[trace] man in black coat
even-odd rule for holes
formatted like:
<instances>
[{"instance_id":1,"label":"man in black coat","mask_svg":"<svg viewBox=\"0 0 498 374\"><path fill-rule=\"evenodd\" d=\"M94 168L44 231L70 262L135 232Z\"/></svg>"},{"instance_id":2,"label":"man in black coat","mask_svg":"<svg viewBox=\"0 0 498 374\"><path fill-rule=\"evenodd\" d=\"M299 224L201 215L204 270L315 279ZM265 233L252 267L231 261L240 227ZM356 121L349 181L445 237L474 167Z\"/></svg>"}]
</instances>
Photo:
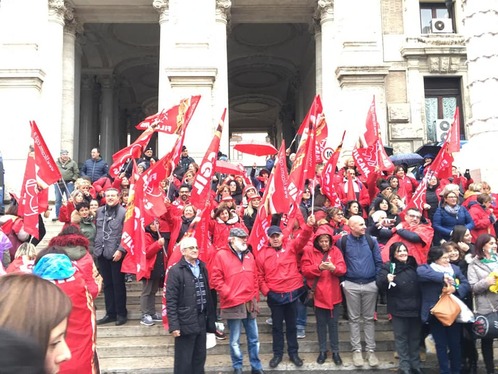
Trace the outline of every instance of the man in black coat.
<instances>
[{"instance_id":1,"label":"man in black coat","mask_svg":"<svg viewBox=\"0 0 498 374\"><path fill-rule=\"evenodd\" d=\"M199 260L199 249L195 238L187 237L180 242L180 248L183 255L182 259L169 270L166 286L166 304L169 329L175 340L174 374L203 374L206 357L206 332L216 333L215 322L216 318L215 309L211 296L207 270L205 264Z\"/></svg>"}]
</instances>

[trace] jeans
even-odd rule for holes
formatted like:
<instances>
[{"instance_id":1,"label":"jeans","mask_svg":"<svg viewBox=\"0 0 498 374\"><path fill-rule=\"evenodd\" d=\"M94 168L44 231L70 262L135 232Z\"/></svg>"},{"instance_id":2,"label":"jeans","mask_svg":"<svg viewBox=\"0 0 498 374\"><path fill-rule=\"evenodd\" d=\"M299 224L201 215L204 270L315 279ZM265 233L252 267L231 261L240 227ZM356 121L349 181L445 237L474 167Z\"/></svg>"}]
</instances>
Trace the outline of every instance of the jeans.
<instances>
[{"instance_id":1,"label":"jeans","mask_svg":"<svg viewBox=\"0 0 498 374\"><path fill-rule=\"evenodd\" d=\"M249 359L252 369L257 370L262 370L262 365L259 356L259 349L260 345L258 335L258 328L256 319L248 317L243 319L228 319L227 322L230 332L229 336L230 352L232 363L234 369L242 369L243 365L243 354L240 345L241 326L243 325L246 333L248 347Z\"/></svg>"},{"instance_id":2,"label":"jeans","mask_svg":"<svg viewBox=\"0 0 498 374\"><path fill-rule=\"evenodd\" d=\"M392 324L395 341L395 347L399 357L399 368L408 371L411 369L420 369L420 363L419 346L421 331L421 323L419 317L402 317L392 316Z\"/></svg>"},{"instance_id":3,"label":"jeans","mask_svg":"<svg viewBox=\"0 0 498 374\"><path fill-rule=\"evenodd\" d=\"M59 216L60 208L62 205L62 198L64 194L68 200L69 198L71 193L73 192L74 188L74 183L72 182L66 182L65 186L63 185L54 184L55 194L55 209L56 217L58 218Z\"/></svg>"},{"instance_id":4,"label":"jeans","mask_svg":"<svg viewBox=\"0 0 498 374\"><path fill-rule=\"evenodd\" d=\"M359 284L349 281L345 281L343 289L347 302L347 307L351 336L350 338L353 351L361 351L360 320L362 318L364 322L364 329L366 348L367 351L375 351L376 346L375 339L375 334L374 315L378 291L375 281L365 284Z\"/></svg>"},{"instance_id":5,"label":"jeans","mask_svg":"<svg viewBox=\"0 0 498 374\"><path fill-rule=\"evenodd\" d=\"M327 352L327 332L328 330L330 340L331 350L334 354L339 352L338 320L341 313L342 313L340 304L335 304L333 310L316 307L315 309L315 313L317 325L317 332L318 336L319 348L320 352Z\"/></svg>"},{"instance_id":6,"label":"jeans","mask_svg":"<svg viewBox=\"0 0 498 374\"><path fill-rule=\"evenodd\" d=\"M287 346L289 355L294 354L298 352L297 331L296 323L297 307L297 299L292 302L285 304L278 304L268 303L271 310L271 315L273 323L272 325L273 353L276 356L283 356L284 344L284 339L283 324L284 318L286 323L286 330Z\"/></svg>"},{"instance_id":7,"label":"jeans","mask_svg":"<svg viewBox=\"0 0 498 374\"><path fill-rule=\"evenodd\" d=\"M296 323L298 331L300 329L304 330L306 326L307 322L307 307L301 302L300 298L298 299L297 300L297 318Z\"/></svg>"},{"instance_id":8,"label":"jeans","mask_svg":"<svg viewBox=\"0 0 498 374\"><path fill-rule=\"evenodd\" d=\"M462 324L456 322L452 325L447 327L442 325L434 316L429 319L430 330L435 342L437 355L441 374L459 374L461 369L461 342L460 344Z\"/></svg>"}]
</instances>

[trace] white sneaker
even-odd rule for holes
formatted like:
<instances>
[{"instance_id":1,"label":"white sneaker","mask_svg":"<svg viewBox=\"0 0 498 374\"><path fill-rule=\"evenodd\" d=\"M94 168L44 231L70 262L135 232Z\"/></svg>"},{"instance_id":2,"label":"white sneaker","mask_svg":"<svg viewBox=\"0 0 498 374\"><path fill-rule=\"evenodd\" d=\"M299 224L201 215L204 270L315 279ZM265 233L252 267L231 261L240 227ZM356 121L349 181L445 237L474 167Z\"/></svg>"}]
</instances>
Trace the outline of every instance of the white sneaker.
<instances>
[{"instance_id":1,"label":"white sneaker","mask_svg":"<svg viewBox=\"0 0 498 374\"><path fill-rule=\"evenodd\" d=\"M372 351L368 351L370 352L367 352L366 358L368 362L369 366L374 367L378 366L379 365L379 361L374 352Z\"/></svg>"},{"instance_id":2,"label":"white sneaker","mask_svg":"<svg viewBox=\"0 0 498 374\"><path fill-rule=\"evenodd\" d=\"M364 365L364 361L363 359L362 352L358 350L354 352L353 353L353 365L356 367L360 367Z\"/></svg>"},{"instance_id":3,"label":"white sneaker","mask_svg":"<svg viewBox=\"0 0 498 374\"><path fill-rule=\"evenodd\" d=\"M143 325L148 326L153 326L154 324L154 322L152 318L149 314L144 314L141 319L140 323Z\"/></svg>"},{"instance_id":4,"label":"white sneaker","mask_svg":"<svg viewBox=\"0 0 498 374\"><path fill-rule=\"evenodd\" d=\"M271 325L273 324L272 318L271 317L265 320L266 324Z\"/></svg>"}]
</instances>

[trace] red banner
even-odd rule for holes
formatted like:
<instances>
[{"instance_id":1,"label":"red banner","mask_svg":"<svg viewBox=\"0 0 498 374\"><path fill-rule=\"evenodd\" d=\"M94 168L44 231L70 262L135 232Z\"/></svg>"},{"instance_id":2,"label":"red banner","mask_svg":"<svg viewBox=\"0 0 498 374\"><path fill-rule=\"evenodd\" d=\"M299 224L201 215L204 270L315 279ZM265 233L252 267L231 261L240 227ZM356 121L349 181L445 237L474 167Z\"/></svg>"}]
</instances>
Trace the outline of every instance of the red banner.
<instances>
[{"instance_id":1,"label":"red banner","mask_svg":"<svg viewBox=\"0 0 498 374\"><path fill-rule=\"evenodd\" d=\"M38 186L36 176L35 157L34 152L29 152L27 159L26 166L20 197L18 212L19 216L23 217L24 226L24 230L31 235L38 239L39 237L39 222Z\"/></svg>"},{"instance_id":2,"label":"red banner","mask_svg":"<svg viewBox=\"0 0 498 374\"><path fill-rule=\"evenodd\" d=\"M288 213L291 205L291 199L289 193L289 179L287 170L285 148L285 143L283 140L277 157L277 161L272 171L274 176L269 181L267 189L268 189L269 205L271 213Z\"/></svg>"},{"instance_id":3,"label":"red banner","mask_svg":"<svg viewBox=\"0 0 498 374\"><path fill-rule=\"evenodd\" d=\"M336 171L338 161L342 147L342 141L338 148L334 152L325 165L322 171L321 182L321 189L324 194L330 201L333 207L340 207L341 203L336 191L334 184L334 178Z\"/></svg>"},{"instance_id":4,"label":"red banner","mask_svg":"<svg viewBox=\"0 0 498 374\"><path fill-rule=\"evenodd\" d=\"M448 152L459 152L460 150L460 120L459 107L456 107L456 108L452 125L450 128L447 139L448 143Z\"/></svg>"},{"instance_id":5,"label":"red banner","mask_svg":"<svg viewBox=\"0 0 498 374\"><path fill-rule=\"evenodd\" d=\"M156 131L171 134L179 134L188 124L195 111L201 96L199 95L185 99L181 99L180 104L174 106L168 110L164 109L156 114L148 117L137 125L136 128L140 130L144 130L151 126L156 126Z\"/></svg>"},{"instance_id":6,"label":"red banner","mask_svg":"<svg viewBox=\"0 0 498 374\"><path fill-rule=\"evenodd\" d=\"M116 178L118 176L121 169L126 162L131 162L132 159L136 159L141 157L143 151L146 147L155 131L153 127L149 127L130 145L122 149L117 152L112 156L113 162L109 170L110 177Z\"/></svg>"},{"instance_id":7,"label":"red banner","mask_svg":"<svg viewBox=\"0 0 498 374\"><path fill-rule=\"evenodd\" d=\"M30 121L31 131L31 136L34 142L34 157L36 168L36 178L39 188L43 189L47 188L62 178L59 170L35 122L36 121Z\"/></svg>"}]
</instances>

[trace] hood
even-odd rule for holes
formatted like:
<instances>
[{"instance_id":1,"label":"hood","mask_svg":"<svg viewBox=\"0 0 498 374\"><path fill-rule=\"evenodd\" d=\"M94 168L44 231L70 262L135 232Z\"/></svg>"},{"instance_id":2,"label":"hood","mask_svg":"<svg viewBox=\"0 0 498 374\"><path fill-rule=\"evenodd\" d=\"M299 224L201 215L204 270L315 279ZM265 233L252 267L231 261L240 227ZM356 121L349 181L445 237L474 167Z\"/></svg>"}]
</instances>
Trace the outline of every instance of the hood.
<instances>
[{"instance_id":1,"label":"hood","mask_svg":"<svg viewBox=\"0 0 498 374\"><path fill-rule=\"evenodd\" d=\"M83 257L88 251L89 244L89 240L82 235L72 234L70 235L60 235L53 237L50 241L48 245L58 247L64 249L67 253L71 260L76 261Z\"/></svg>"},{"instance_id":2,"label":"hood","mask_svg":"<svg viewBox=\"0 0 498 374\"><path fill-rule=\"evenodd\" d=\"M316 229L318 230L314 233L313 240L313 245L317 250L322 251L320 247L318 245L318 240L319 236L324 235L328 235L331 241L332 245L334 245L333 238L333 229L327 224L323 225L321 225Z\"/></svg>"},{"instance_id":3,"label":"hood","mask_svg":"<svg viewBox=\"0 0 498 374\"><path fill-rule=\"evenodd\" d=\"M51 280L61 280L69 278L75 274L76 270L73 266L69 257L63 254L55 254L51 253L46 255L41 258L33 269L33 274L34 274L44 279Z\"/></svg>"}]
</instances>

